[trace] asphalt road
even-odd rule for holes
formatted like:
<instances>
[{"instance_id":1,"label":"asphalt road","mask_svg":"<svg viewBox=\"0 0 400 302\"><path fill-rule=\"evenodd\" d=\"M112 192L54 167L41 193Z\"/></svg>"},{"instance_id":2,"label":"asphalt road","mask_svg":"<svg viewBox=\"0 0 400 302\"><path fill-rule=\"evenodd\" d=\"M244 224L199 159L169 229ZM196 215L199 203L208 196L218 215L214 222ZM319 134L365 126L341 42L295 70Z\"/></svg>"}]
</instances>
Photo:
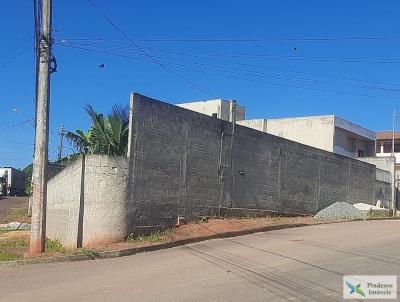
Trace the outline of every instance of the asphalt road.
<instances>
[{"instance_id":1,"label":"asphalt road","mask_svg":"<svg viewBox=\"0 0 400 302\"><path fill-rule=\"evenodd\" d=\"M28 206L28 197L6 197L0 196L0 224L4 222L7 215L10 211L16 210L22 208L24 208Z\"/></svg>"},{"instance_id":2,"label":"asphalt road","mask_svg":"<svg viewBox=\"0 0 400 302\"><path fill-rule=\"evenodd\" d=\"M381 221L355 222L313 226L262 233L227 239L221 239L138 255L112 259L85 262L8 267L0 266L0 301L195 301L342 301L342 275L374 275L378 274L395 275L400 274L400 220L395 221Z\"/></svg>"}]
</instances>

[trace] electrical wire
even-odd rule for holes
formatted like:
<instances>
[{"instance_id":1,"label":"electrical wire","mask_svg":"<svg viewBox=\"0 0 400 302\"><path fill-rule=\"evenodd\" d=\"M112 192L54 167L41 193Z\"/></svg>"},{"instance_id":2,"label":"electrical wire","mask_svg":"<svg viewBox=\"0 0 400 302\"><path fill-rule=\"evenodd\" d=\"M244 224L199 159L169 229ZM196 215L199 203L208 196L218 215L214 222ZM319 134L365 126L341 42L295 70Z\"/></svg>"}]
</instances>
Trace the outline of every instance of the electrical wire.
<instances>
[{"instance_id":1,"label":"electrical wire","mask_svg":"<svg viewBox=\"0 0 400 302\"><path fill-rule=\"evenodd\" d=\"M31 120L25 120L27 121L23 121L18 123L10 124L0 125L0 128L13 129L17 129L20 127L18 126L24 125L31 122Z\"/></svg>"},{"instance_id":2,"label":"electrical wire","mask_svg":"<svg viewBox=\"0 0 400 302\"><path fill-rule=\"evenodd\" d=\"M155 38L137 39L135 40L146 42L262 42L279 41L283 42L302 41L343 41L379 41L400 40L400 37L394 36L355 36L351 37L290 37L281 37L273 38L263 37L241 38L180 38ZM84 37L91 38L91 37L86 35L74 33L67 31L56 29L56 31L61 32L68 34L76 35Z\"/></svg>"},{"instance_id":3,"label":"electrical wire","mask_svg":"<svg viewBox=\"0 0 400 302\"><path fill-rule=\"evenodd\" d=\"M115 28L118 32L130 42L141 52L145 55L155 63L161 67L166 70L185 81L187 83L195 88L200 91L214 98L218 98L189 79L182 75L178 73L169 67L166 66L162 63L156 58L150 54L140 45L132 39L127 35L126 36L125 32L116 25L114 23L92 0L87 0L108 22L111 26Z\"/></svg>"},{"instance_id":4,"label":"electrical wire","mask_svg":"<svg viewBox=\"0 0 400 302\"><path fill-rule=\"evenodd\" d=\"M318 56L302 56L298 55L280 56L263 53L243 53L221 52L209 52L203 51L183 50L165 49L142 47L144 49L148 51L172 53L178 55L201 55L205 57L219 57L236 58L257 59L280 60L299 61L322 62L330 62L353 63L363 63L386 64L395 64L400 63L400 58L374 58L352 57L340 57ZM124 49L131 49L131 47L123 47L123 45L128 45L120 41L115 41L104 39L96 39L93 41L102 42L111 42L122 45L121 46L113 46L113 48ZM81 42L79 43L86 46L94 46L107 48L111 47L85 42L87 43ZM64 42L73 41L72 39L62 38L57 38L58 41Z\"/></svg>"},{"instance_id":5,"label":"electrical wire","mask_svg":"<svg viewBox=\"0 0 400 302\"><path fill-rule=\"evenodd\" d=\"M293 73L303 75L308 75L327 78L339 79L347 81L352 81L364 83L394 86L399 84L387 83L379 81L372 81L368 80L337 76L317 73L313 73L291 70L285 69L275 68L268 66L251 64L242 62L232 61L226 60L219 58L215 58L197 54L179 52L180 57L183 55L189 57L193 57L209 61L226 62L226 63L257 68L268 69L283 72ZM132 47L111 46L98 44L77 42L71 42L70 40L60 39L59 43L71 45L78 47L86 48L89 47L98 49L113 50L119 50L125 53ZM176 52L168 50L151 48L145 48L149 51L156 51L169 53L176 54ZM107 41L105 38L101 41Z\"/></svg>"},{"instance_id":6,"label":"electrical wire","mask_svg":"<svg viewBox=\"0 0 400 302\"><path fill-rule=\"evenodd\" d=\"M309 83L310 84L338 85L344 87L366 89L364 88L383 90L393 92L400 92L400 89L394 89L382 87L378 87L339 82L325 82L311 79L307 79L296 77L289 77L282 75L270 75L265 73L255 72L257 73L243 71L239 69L229 68L208 64L201 64L194 62L170 59L166 59L166 60L182 62L185 64L173 63L163 63L166 65L175 67L181 67L184 69L201 73L204 69L209 71L203 73L212 75L221 76L267 84L288 87L328 92L333 93L347 94L368 97L390 99L399 99L396 97L391 97L362 94L357 94L346 92L313 88L301 86L287 85L279 83L269 82L240 77L234 77L228 75L230 74L235 74L260 77L267 77L276 79ZM143 60L139 57L136 57L98 50L81 47L77 47L61 44L61 46L74 48L105 54L116 56L128 59L139 60ZM219 72L225 72L224 74L218 73L209 73L210 67L217 68Z\"/></svg>"},{"instance_id":7,"label":"electrical wire","mask_svg":"<svg viewBox=\"0 0 400 302\"><path fill-rule=\"evenodd\" d=\"M31 49L31 46L28 47L19 52L14 56L3 64L1 65L0 66L0 70L2 69L18 58L24 54L29 50Z\"/></svg>"},{"instance_id":8,"label":"electrical wire","mask_svg":"<svg viewBox=\"0 0 400 302\"><path fill-rule=\"evenodd\" d=\"M26 35L26 36L19 40L10 47L0 54L0 58L1 60L4 56L5 57L9 56L10 53L14 54L16 50L21 48L21 47L25 45L32 39L32 35L30 34Z\"/></svg>"},{"instance_id":9,"label":"electrical wire","mask_svg":"<svg viewBox=\"0 0 400 302\"><path fill-rule=\"evenodd\" d=\"M310 90L322 92L326 92L338 94L342 94L372 98L376 98L394 100L400 100L400 97L391 97L374 95L353 93L342 91L330 90L314 88L284 84L280 83L270 82L251 79L247 78L239 77L223 74L214 73L194 69L186 68L185 69L187 70L205 74L222 77L226 77L239 80L243 80L252 82L265 84L284 87L294 88L306 90Z\"/></svg>"}]
</instances>

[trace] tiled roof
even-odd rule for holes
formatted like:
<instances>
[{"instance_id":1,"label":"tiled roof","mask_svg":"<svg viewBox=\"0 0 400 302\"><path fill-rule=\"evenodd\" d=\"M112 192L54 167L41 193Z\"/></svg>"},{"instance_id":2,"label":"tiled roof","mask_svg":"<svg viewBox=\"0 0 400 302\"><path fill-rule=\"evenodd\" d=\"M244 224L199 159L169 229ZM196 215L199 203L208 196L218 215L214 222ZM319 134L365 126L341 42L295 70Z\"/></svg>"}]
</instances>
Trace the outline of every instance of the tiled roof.
<instances>
[{"instance_id":1,"label":"tiled roof","mask_svg":"<svg viewBox=\"0 0 400 302\"><path fill-rule=\"evenodd\" d=\"M393 136L393 135L392 131L383 131L379 132L376 132L376 139L379 140L391 140ZM400 132L395 132L395 139L400 139Z\"/></svg>"}]
</instances>

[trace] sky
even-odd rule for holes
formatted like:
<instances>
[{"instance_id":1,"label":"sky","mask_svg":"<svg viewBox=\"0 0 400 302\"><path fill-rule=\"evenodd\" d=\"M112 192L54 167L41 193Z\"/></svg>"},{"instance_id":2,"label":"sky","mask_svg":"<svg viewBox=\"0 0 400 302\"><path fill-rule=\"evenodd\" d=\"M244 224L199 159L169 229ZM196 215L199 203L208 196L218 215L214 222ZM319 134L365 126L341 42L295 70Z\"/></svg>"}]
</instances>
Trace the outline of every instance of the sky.
<instances>
[{"instance_id":1,"label":"sky","mask_svg":"<svg viewBox=\"0 0 400 302\"><path fill-rule=\"evenodd\" d=\"M114 1L92 0L132 41L128 41L86 0L53 0L53 53L57 60L57 72L51 75L50 133L49 159L55 160L60 139L58 133L62 124L67 130L88 129L89 121L83 109L86 104L91 104L97 112L108 113L114 104L128 104L130 92L134 91L172 104L213 98L234 99L247 108L246 118L275 118L314 115L335 114L372 130L386 130L392 128L392 113L394 109L400 112L399 48L400 44L400 1L358 1L285 0L275 1L247 0L157 1L118 0ZM1 42L0 49L0 166L26 167L32 160L34 130L28 119L34 118L33 0L1 0L0 21ZM63 151L63 155L73 152L68 143Z\"/></svg>"}]
</instances>

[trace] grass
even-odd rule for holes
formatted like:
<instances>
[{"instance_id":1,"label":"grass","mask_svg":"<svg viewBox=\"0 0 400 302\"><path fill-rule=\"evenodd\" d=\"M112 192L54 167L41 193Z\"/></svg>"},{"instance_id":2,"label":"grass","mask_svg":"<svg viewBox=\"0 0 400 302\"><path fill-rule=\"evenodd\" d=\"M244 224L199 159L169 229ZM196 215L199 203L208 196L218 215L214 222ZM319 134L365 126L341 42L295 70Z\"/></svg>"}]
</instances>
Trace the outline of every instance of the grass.
<instances>
[{"instance_id":1,"label":"grass","mask_svg":"<svg viewBox=\"0 0 400 302\"><path fill-rule=\"evenodd\" d=\"M370 219L377 218L384 218L391 217L388 212L383 212L385 213L379 212L381 213L377 212L371 212L368 214L368 218Z\"/></svg>"},{"instance_id":2,"label":"grass","mask_svg":"<svg viewBox=\"0 0 400 302\"><path fill-rule=\"evenodd\" d=\"M14 239L10 240L0 241L0 261L11 261L16 260L21 258L23 257L10 251L8 250L19 249L24 248L28 246L28 244L26 241L18 239Z\"/></svg>"},{"instance_id":3,"label":"grass","mask_svg":"<svg viewBox=\"0 0 400 302\"><path fill-rule=\"evenodd\" d=\"M21 258L23 257L21 256L7 252L8 251L1 251L0 249L0 261L10 261L17 260Z\"/></svg>"},{"instance_id":4,"label":"grass","mask_svg":"<svg viewBox=\"0 0 400 302\"><path fill-rule=\"evenodd\" d=\"M46 252L56 252L61 253L65 255L80 255L87 256L91 259L95 259L99 258L99 253L97 250L93 249L86 248L72 249L68 249L63 246L59 239L52 240L48 239L46 239Z\"/></svg>"},{"instance_id":5,"label":"grass","mask_svg":"<svg viewBox=\"0 0 400 302\"><path fill-rule=\"evenodd\" d=\"M13 210L8 213L5 219L6 221L11 222L9 221L14 221L24 219L26 219L28 215L28 208L22 208L14 210ZM22 222L21 220L20 222Z\"/></svg>"},{"instance_id":6,"label":"grass","mask_svg":"<svg viewBox=\"0 0 400 302\"><path fill-rule=\"evenodd\" d=\"M13 231L13 229L3 228L5 229L1 228L0 229L0 235L2 233L6 233L12 231Z\"/></svg>"},{"instance_id":7,"label":"grass","mask_svg":"<svg viewBox=\"0 0 400 302\"><path fill-rule=\"evenodd\" d=\"M64 247L62 245L59 239L51 240L46 238L45 247L46 252L56 252L63 253L63 254L67 253L67 249Z\"/></svg>"},{"instance_id":8,"label":"grass","mask_svg":"<svg viewBox=\"0 0 400 302\"><path fill-rule=\"evenodd\" d=\"M76 250L75 250L70 253L70 255L80 255L87 256L91 259L96 259L100 257L100 255L98 251L94 249L85 248L81 248Z\"/></svg>"},{"instance_id":9,"label":"grass","mask_svg":"<svg viewBox=\"0 0 400 302\"><path fill-rule=\"evenodd\" d=\"M133 242L131 241L138 242L145 241L158 242L163 240L163 236L166 235L170 235L174 233L174 229L173 228L169 228L169 229L162 231L157 231L147 235L138 235L130 234L127 239L128 242Z\"/></svg>"},{"instance_id":10,"label":"grass","mask_svg":"<svg viewBox=\"0 0 400 302\"><path fill-rule=\"evenodd\" d=\"M0 251L7 249L23 248L28 246L28 242L18 239L14 239L10 240L0 241Z\"/></svg>"}]
</instances>

